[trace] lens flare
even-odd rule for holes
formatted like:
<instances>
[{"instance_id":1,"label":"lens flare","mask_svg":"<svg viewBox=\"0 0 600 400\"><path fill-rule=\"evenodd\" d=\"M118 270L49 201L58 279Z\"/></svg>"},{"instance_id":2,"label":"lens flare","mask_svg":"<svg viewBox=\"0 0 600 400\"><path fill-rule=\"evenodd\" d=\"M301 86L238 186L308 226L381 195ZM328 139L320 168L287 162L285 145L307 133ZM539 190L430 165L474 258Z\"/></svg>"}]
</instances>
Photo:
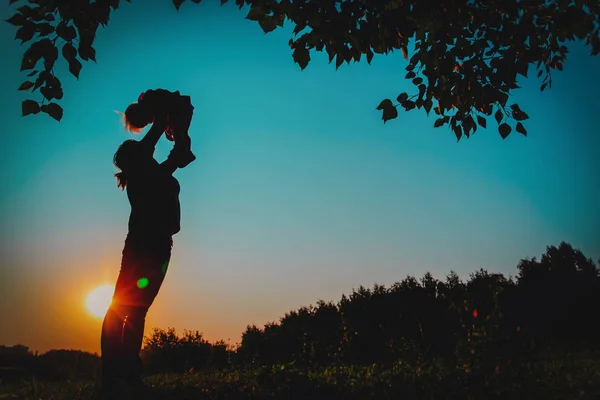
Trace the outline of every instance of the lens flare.
<instances>
[{"instance_id":1,"label":"lens flare","mask_svg":"<svg viewBox=\"0 0 600 400\"><path fill-rule=\"evenodd\" d=\"M148 278L142 277L137 282L137 286L142 289L146 288L148 286L149 282Z\"/></svg>"},{"instance_id":2,"label":"lens flare","mask_svg":"<svg viewBox=\"0 0 600 400\"><path fill-rule=\"evenodd\" d=\"M111 303L114 290L113 285L103 285L98 287L97 287L89 293L86 299L86 306L89 312L94 316L98 318L103 318L107 311Z\"/></svg>"}]
</instances>

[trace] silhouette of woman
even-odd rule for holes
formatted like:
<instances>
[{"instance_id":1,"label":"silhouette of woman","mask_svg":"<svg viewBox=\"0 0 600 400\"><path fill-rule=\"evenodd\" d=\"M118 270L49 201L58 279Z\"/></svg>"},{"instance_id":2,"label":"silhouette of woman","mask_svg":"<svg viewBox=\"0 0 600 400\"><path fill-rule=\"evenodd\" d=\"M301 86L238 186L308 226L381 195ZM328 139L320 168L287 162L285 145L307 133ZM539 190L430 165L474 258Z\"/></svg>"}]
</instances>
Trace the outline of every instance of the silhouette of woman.
<instances>
[{"instance_id":1,"label":"silhouette of woman","mask_svg":"<svg viewBox=\"0 0 600 400\"><path fill-rule=\"evenodd\" d=\"M166 116L159 116L155 121L149 131L140 141L127 140L121 144L114 156L114 165L121 170L116 176L119 187L126 191L131 207L131 211L128 226L129 230L122 254L121 268L116 283L112 303L104 318L101 337L102 391L109 390L119 381L134 385L141 384L140 377L142 369L142 363L139 355L142 343L146 315L157 294L165 276L170 260L172 245L172 236L180 231L180 207L179 198L180 186L173 173L181 163L179 152L172 151L164 162L160 164L154 159L155 146L167 126Z\"/></svg>"}]
</instances>

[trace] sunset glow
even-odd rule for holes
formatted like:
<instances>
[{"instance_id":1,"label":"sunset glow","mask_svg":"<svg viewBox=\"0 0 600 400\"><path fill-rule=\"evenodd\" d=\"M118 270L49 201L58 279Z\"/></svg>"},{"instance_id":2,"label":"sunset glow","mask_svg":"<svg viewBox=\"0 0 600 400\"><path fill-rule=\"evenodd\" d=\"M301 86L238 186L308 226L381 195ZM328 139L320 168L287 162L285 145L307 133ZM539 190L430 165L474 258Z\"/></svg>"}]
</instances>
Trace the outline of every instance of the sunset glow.
<instances>
[{"instance_id":1,"label":"sunset glow","mask_svg":"<svg viewBox=\"0 0 600 400\"><path fill-rule=\"evenodd\" d=\"M86 299L86 307L90 313L94 316L98 318L103 318L110 305L114 289L111 285L104 285L97 287L89 293Z\"/></svg>"},{"instance_id":2,"label":"sunset glow","mask_svg":"<svg viewBox=\"0 0 600 400\"><path fill-rule=\"evenodd\" d=\"M465 280L475 271L517 275L517 263L565 240L596 261L600 256L600 169L597 89L600 85L600 56L592 56L582 40L568 41L569 54L563 70L552 72L552 87L541 91L536 67L518 78L519 89L513 90L502 118L514 126L510 105L514 103L528 113L526 137L515 130L503 140L493 113L471 138L458 141L451 127L433 127L440 116L421 107L407 111L399 104L397 118L384 123L378 105L386 97L396 104L400 92L418 96L420 89L406 75L416 37L408 39L409 61L399 51L374 55L372 62L329 63L327 51L310 50L311 63L301 70L288 44L296 25L289 21L268 34L232 2L221 6L219 1L184 2L178 12L170 0L127 2L111 13L108 27L98 27L93 46L98 62L79 60L83 66L77 79L60 51L69 41L55 40L59 53L54 70L61 83L62 99L49 99L65 109L60 123L44 112L23 116L22 101L43 101L39 90L17 90L25 82L37 82L32 70L19 70L30 44L53 39L56 32L24 42L14 37L21 27L0 22L2 117L6 145L0 147L2 189L0 200L0 347L19 343L41 353L54 349L78 349L101 354L101 325L121 269L131 207L127 193L117 186L113 156L123 141L145 137L126 131L120 114L146 90L161 88L191 96L195 111L189 132L196 161L173 172L180 185L180 231L172 236L169 262L154 269L137 268L126 281L128 290L143 298L159 291L148 312L144 334L151 335L154 328L201 331L205 340L240 343L248 325L260 327L319 300L336 302L361 286L392 285L410 275L420 280L427 271L440 280L452 271ZM9 19L25 3L36 9L37 2L0 2L1 19ZM468 322L485 323L487 309L472 303L463 315ZM164 162L175 144L162 136L156 146L155 161ZM61 22L35 21L42 30ZM30 34L29 23L18 35Z\"/></svg>"}]
</instances>

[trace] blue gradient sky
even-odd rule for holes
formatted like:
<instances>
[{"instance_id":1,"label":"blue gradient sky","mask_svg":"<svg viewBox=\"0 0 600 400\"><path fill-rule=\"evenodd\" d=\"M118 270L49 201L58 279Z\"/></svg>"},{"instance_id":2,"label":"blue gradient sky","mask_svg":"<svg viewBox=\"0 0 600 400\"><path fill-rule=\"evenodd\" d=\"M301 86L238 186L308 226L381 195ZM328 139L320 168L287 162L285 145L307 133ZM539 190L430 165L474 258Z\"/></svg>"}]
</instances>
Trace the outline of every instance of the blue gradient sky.
<instances>
[{"instance_id":1,"label":"blue gradient sky","mask_svg":"<svg viewBox=\"0 0 600 400\"><path fill-rule=\"evenodd\" d=\"M14 40L15 28L0 23L0 43L2 47L0 112L4 123L1 153L0 232L0 344L24 343L35 349L78 348L98 352L100 321L86 314L82 300L93 287L116 280L129 211L126 195L117 188L111 159L119 143L132 136L125 131L113 110L122 110L145 89L161 87L191 95L197 112L190 133L198 160L176 175L181 183L182 231L176 236L171 267L162 290L149 314L147 331L153 326L201 330L209 340L226 339L237 342L246 325L274 320L293 308L323 300L336 300L359 285L390 284L410 274L421 276L428 270L440 278L453 269L463 276L479 268L514 274L520 258L540 255L546 247L566 240L596 260L600 254L600 132L598 99L600 59L588 56L590 50L574 44L563 73L555 72L552 90L540 93L538 79L524 80L513 98L529 115L527 138L515 133L502 141L491 118L488 128L459 143L447 128L433 129L434 119L415 109L384 125L375 109L380 100L413 88L404 78L406 63L400 54L375 57L371 66L365 63L345 65L336 71L319 52L304 72L293 62L288 44L292 26L267 35L232 4L220 7L214 2L184 5L178 14L168 0L123 5L96 38L97 64L86 62L77 82L61 63L65 114L60 124L44 115L21 117L20 103L26 96L15 90L26 77L18 71L24 47ZM170 142L160 143L157 159L166 157ZM12 14L4 2L0 9L2 20Z\"/></svg>"}]
</instances>

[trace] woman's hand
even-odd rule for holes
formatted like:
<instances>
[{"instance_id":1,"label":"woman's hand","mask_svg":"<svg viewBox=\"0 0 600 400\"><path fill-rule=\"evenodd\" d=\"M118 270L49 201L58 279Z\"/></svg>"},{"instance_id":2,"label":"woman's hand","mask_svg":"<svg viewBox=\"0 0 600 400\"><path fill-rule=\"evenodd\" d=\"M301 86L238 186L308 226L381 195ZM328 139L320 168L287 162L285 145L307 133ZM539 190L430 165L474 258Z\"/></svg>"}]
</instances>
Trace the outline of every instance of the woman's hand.
<instances>
[{"instance_id":1,"label":"woman's hand","mask_svg":"<svg viewBox=\"0 0 600 400\"><path fill-rule=\"evenodd\" d=\"M161 133L165 131L168 125L168 121L167 114L165 113L159 113L155 118L152 128L156 127Z\"/></svg>"}]
</instances>

